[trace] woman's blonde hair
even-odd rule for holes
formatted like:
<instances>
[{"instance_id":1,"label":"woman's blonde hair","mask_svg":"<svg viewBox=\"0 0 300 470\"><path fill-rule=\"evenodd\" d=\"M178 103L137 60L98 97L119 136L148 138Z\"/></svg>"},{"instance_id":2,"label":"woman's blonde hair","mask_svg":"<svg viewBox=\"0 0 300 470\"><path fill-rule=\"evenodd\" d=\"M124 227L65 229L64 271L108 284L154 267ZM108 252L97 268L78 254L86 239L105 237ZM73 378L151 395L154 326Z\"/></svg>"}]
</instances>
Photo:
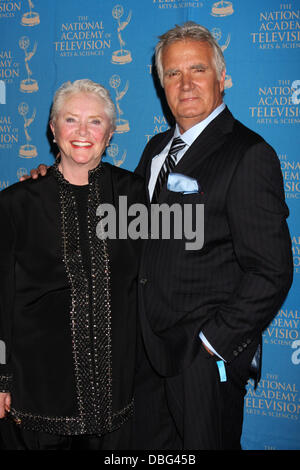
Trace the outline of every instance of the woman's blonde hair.
<instances>
[{"instance_id":1,"label":"woman's blonde hair","mask_svg":"<svg viewBox=\"0 0 300 470\"><path fill-rule=\"evenodd\" d=\"M116 113L115 106L113 102L107 89L100 84L96 83L89 79L81 79L73 82L69 81L62 84L55 94L54 97L50 115L50 122L54 123L59 113L62 108L65 101L71 95L83 92L86 93L91 93L96 95L103 100L104 104L104 110L107 116L111 122L112 130L115 130L116 126Z\"/></svg>"}]
</instances>

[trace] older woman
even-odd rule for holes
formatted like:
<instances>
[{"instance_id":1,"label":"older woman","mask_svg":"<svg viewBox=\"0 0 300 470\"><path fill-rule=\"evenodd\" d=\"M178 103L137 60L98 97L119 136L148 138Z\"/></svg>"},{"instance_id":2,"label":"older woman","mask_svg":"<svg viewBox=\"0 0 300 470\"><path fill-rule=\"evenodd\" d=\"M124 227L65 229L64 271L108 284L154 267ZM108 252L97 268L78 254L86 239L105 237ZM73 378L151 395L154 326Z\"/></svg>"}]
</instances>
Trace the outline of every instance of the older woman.
<instances>
[{"instance_id":1,"label":"older woman","mask_svg":"<svg viewBox=\"0 0 300 470\"><path fill-rule=\"evenodd\" d=\"M78 80L73 83L67 82L57 91L53 103L50 126L60 151L60 156L44 177L15 184L0 193L0 215L2 226L0 237L0 338L6 346L6 362L0 365L0 418L7 414L14 420L13 428L16 433L16 449L76 448L121 449L130 448L130 433L133 408L133 381L135 361L136 314L136 286L139 241L102 239L96 235L96 227L99 222L96 212L100 203L113 203L118 216L118 199L120 195L127 196L127 204L145 201L143 180L129 172L102 162L101 158L112 136L115 126L115 110L106 88L89 80Z\"/></svg>"}]
</instances>

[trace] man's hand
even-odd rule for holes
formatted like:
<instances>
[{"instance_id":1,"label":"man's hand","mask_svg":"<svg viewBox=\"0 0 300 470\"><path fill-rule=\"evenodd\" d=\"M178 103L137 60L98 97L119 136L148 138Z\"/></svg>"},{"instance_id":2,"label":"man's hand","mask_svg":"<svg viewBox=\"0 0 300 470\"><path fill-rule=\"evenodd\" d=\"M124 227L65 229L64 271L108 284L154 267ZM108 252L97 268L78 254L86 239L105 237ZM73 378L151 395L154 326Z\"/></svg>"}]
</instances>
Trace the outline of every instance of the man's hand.
<instances>
[{"instance_id":1,"label":"man's hand","mask_svg":"<svg viewBox=\"0 0 300 470\"><path fill-rule=\"evenodd\" d=\"M31 178L33 179L37 179L40 176L45 176L47 172L48 168L48 166L44 164L40 164L37 169L33 169L30 171L30 175L23 175L20 179L19 181L24 181Z\"/></svg>"},{"instance_id":2,"label":"man's hand","mask_svg":"<svg viewBox=\"0 0 300 470\"><path fill-rule=\"evenodd\" d=\"M11 411L10 410L11 401L11 397L10 393L4 393L0 392L0 419L5 417L7 412Z\"/></svg>"}]
</instances>

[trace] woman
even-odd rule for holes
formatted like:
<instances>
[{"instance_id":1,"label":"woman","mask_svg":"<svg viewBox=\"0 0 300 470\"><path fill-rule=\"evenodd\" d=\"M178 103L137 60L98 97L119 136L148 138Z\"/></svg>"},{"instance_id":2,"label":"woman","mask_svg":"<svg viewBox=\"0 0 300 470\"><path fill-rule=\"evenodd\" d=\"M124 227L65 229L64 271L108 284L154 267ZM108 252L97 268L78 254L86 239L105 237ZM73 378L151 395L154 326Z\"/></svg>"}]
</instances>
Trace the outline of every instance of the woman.
<instances>
[{"instance_id":1,"label":"woman","mask_svg":"<svg viewBox=\"0 0 300 470\"><path fill-rule=\"evenodd\" d=\"M131 418L133 411L133 380L135 361L136 315L136 283L140 241L100 239L96 234L96 227L100 220L96 213L99 204L106 203L114 205L118 217L118 199L120 195L127 196L127 204L145 201L143 180L127 171L101 162L102 156L115 130L115 109L107 91L100 85L87 79L64 83L55 95L50 120L50 126L61 155L44 177L15 184L0 193L0 214L2 225L0 244L0 338L6 345L6 363L0 366L0 418L8 412L14 421L13 438L17 440L16 448L34 449L63 448L130 449Z\"/></svg>"}]
</instances>

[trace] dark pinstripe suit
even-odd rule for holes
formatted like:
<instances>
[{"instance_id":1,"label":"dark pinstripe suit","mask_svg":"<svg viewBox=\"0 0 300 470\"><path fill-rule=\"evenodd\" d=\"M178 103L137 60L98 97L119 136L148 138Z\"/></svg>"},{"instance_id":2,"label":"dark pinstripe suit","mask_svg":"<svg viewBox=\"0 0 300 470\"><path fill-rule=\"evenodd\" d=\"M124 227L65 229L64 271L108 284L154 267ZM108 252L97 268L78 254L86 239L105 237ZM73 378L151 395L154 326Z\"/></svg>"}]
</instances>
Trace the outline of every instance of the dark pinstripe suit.
<instances>
[{"instance_id":1,"label":"dark pinstripe suit","mask_svg":"<svg viewBox=\"0 0 300 470\"><path fill-rule=\"evenodd\" d=\"M260 341L262 331L276 314L290 287L292 280L292 259L290 239L286 221L288 210L284 200L282 177L279 162L273 149L259 136L234 119L227 108L209 124L179 162L174 171L197 179L201 187L199 194L184 195L162 188L159 203L204 204L205 219L204 247L197 251L185 251L185 240L148 240L141 262L140 303L141 328L146 351L153 369L160 377L160 397L164 396L171 416L180 440L175 444L164 437L163 423L159 423L158 397L145 399L145 387L143 406L148 408L148 427L144 419L144 428L139 430L140 447L182 447L186 449L209 449L238 448L241 430L245 385L249 376L249 366ZM164 148L174 133L170 131L154 136L147 146L136 171L148 180L152 158ZM204 349L198 337L201 330L215 350L226 360L227 382L220 383L215 356L210 356ZM152 426L154 439L152 444L149 430ZM138 413L140 404L138 389L137 394ZM158 429L154 431L156 417Z\"/></svg>"}]
</instances>

